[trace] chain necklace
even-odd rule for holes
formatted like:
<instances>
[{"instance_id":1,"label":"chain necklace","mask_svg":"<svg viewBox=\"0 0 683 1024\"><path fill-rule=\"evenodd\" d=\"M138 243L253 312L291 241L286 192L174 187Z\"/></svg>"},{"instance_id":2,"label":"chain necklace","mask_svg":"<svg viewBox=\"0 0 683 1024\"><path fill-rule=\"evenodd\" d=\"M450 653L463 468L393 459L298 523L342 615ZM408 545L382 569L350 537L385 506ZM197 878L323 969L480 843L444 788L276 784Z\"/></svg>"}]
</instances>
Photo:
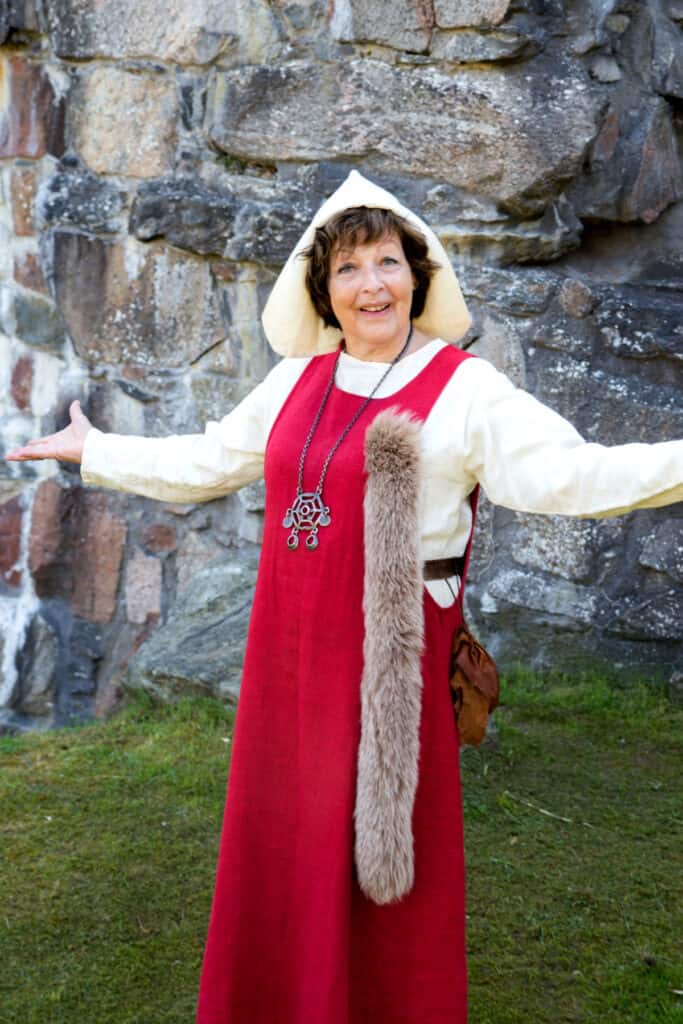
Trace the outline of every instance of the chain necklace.
<instances>
[{"instance_id":1,"label":"chain necklace","mask_svg":"<svg viewBox=\"0 0 683 1024\"><path fill-rule=\"evenodd\" d=\"M323 487L328 468L334 455L343 441L369 404L392 369L405 353L410 343L413 332L412 321L408 336L401 350L388 366L371 392L363 402L326 456L315 491L304 492L303 487L304 464L313 436L321 418L336 378L337 370L342 347L335 360L332 374L300 455L297 491L294 501L287 510L282 525L291 531L287 539L287 546L292 550L298 547L300 530L309 532L304 543L309 550L315 550L319 544L317 528L329 526L331 522L330 508L323 501Z\"/></svg>"}]
</instances>

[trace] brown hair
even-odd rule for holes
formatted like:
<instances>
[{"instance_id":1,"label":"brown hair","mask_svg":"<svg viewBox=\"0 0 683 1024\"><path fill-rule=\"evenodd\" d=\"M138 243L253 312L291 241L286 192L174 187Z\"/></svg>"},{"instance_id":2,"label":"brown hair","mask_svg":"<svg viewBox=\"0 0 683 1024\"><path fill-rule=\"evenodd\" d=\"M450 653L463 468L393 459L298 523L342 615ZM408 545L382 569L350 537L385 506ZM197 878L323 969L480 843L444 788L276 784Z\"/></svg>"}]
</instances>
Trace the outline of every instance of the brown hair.
<instances>
[{"instance_id":1,"label":"brown hair","mask_svg":"<svg viewBox=\"0 0 683 1024\"><path fill-rule=\"evenodd\" d=\"M406 219L390 210L360 206L347 209L337 214L316 230L313 243L299 253L299 257L309 260L306 275L306 285L315 309L326 326L340 328L339 323L332 309L328 288L328 281L331 257L338 249L351 250L356 246L374 242L388 235L396 235L400 241L416 282L410 313L411 319L419 317L423 312L431 277L440 268L439 264L429 258L427 241L419 230L412 226Z\"/></svg>"}]
</instances>

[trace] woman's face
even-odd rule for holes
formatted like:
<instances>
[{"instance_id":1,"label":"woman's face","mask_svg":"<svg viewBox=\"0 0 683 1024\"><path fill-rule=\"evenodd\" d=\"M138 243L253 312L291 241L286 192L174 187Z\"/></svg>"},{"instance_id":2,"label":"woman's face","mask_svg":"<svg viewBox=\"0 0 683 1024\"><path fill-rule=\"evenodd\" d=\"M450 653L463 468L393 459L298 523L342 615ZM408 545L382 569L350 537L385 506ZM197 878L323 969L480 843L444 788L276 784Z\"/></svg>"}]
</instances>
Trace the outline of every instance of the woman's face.
<instances>
[{"instance_id":1,"label":"woman's face","mask_svg":"<svg viewBox=\"0 0 683 1024\"><path fill-rule=\"evenodd\" d=\"M348 346L356 342L381 351L402 344L408 332L415 281L399 237L394 233L375 241L359 245L351 250L336 249L331 256L328 283L330 301Z\"/></svg>"}]
</instances>

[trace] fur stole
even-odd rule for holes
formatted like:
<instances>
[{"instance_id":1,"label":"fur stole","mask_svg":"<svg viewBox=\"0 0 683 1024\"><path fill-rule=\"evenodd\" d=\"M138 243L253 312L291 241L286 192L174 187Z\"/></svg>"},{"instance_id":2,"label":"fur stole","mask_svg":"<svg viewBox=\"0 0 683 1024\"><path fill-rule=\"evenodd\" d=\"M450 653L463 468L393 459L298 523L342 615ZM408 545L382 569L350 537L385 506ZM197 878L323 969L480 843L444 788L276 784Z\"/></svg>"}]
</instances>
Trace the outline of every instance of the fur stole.
<instances>
[{"instance_id":1,"label":"fur stole","mask_svg":"<svg viewBox=\"0 0 683 1024\"><path fill-rule=\"evenodd\" d=\"M368 475L364 505L364 667L361 685L361 723L355 813L355 860L360 887L367 897L379 905L399 901L412 887L414 879L412 816L418 777L419 737L422 689L421 659L424 639L422 562L420 556L419 511L422 479L420 422L393 408L379 414L367 430L365 440L365 464Z\"/></svg>"}]
</instances>

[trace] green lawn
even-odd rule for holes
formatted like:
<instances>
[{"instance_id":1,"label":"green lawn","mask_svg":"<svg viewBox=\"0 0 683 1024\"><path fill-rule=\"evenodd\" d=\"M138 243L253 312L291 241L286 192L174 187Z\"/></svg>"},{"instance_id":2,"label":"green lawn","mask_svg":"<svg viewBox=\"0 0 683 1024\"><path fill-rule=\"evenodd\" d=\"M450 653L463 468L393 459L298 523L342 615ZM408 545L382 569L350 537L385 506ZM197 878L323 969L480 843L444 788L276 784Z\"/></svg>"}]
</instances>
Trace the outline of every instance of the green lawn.
<instances>
[{"instance_id":1,"label":"green lawn","mask_svg":"<svg viewBox=\"0 0 683 1024\"><path fill-rule=\"evenodd\" d=\"M619 691L601 682L548 682L520 673L505 680L496 740L463 755L468 871L471 1024L560 1024L565 1021L614 1024L683 1024L683 711L645 687ZM230 750L232 716L213 701L191 700L166 710L138 700L108 723L0 741L0 1023L9 1024L191 1024L210 903Z\"/></svg>"}]
</instances>

